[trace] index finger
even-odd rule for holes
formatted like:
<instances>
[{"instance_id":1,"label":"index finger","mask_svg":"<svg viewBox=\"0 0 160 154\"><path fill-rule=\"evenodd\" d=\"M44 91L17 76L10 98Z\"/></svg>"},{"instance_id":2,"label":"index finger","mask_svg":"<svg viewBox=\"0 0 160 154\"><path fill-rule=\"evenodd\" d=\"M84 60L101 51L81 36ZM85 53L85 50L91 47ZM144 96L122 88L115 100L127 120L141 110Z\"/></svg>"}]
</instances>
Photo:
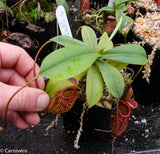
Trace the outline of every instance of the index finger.
<instances>
[{"instance_id":1,"label":"index finger","mask_svg":"<svg viewBox=\"0 0 160 154\"><path fill-rule=\"evenodd\" d=\"M32 79L34 76L33 71L34 61L24 49L17 46L6 43L0 42L0 68L12 68L28 81ZM40 88L43 89L44 87L44 81L42 77L40 78L38 78L38 85L40 85ZM37 64L36 66L36 72L40 71L39 70L39 68ZM31 83L33 86L34 88L35 86L35 82Z\"/></svg>"},{"instance_id":2,"label":"index finger","mask_svg":"<svg viewBox=\"0 0 160 154\"><path fill-rule=\"evenodd\" d=\"M0 42L0 68L14 68L20 75L25 76L33 69L34 62L32 58L27 54L25 50L17 46L6 43Z\"/></svg>"}]
</instances>

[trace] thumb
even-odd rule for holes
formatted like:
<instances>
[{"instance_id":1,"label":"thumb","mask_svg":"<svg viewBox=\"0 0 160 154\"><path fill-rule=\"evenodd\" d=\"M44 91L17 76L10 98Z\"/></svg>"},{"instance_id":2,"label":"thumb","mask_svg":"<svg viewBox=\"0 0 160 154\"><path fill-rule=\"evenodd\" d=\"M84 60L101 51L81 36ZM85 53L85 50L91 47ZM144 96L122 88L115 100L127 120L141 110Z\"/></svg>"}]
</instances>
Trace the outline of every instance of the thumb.
<instances>
[{"instance_id":1,"label":"thumb","mask_svg":"<svg viewBox=\"0 0 160 154\"><path fill-rule=\"evenodd\" d=\"M49 103L50 99L50 97L42 90L35 88L30 87L26 87L23 89L14 96L9 105L8 111L26 111L33 112L42 111L46 109ZM7 85L0 82L0 96L1 100L0 107L0 112L5 111L6 106L8 101L11 97L20 87Z\"/></svg>"}]
</instances>

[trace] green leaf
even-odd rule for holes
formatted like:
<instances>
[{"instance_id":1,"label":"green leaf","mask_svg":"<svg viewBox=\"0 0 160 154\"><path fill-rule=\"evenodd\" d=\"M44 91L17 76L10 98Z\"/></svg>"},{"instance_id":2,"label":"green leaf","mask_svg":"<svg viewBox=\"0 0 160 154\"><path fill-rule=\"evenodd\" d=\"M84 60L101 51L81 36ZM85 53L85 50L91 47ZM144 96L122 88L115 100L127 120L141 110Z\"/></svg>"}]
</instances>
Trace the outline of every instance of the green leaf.
<instances>
[{"instance_id":1,"label":"green leaf","mask_svg":"<svg viewBox=\"0 0 160 154\"><path fill-rule=\"evenodd\" d=\"M41 76L42 76L55 80L62 80L70 78L76 76L84 71L90 67L100 55L96 53L97 52L93 49L85 47L81 47L73 46L71 47L67 47L59 49L50 54L43 60L39 74Z\"/></svg>"},{"instance_id":2,"label":"green leaf","mask_svg":"<svg viewBox=\"0 0 160 154\"><path fill-rule=\"evenodd\" d=\"M124 45L121 45L109 50L104 52L104 54L114 54L112 53L116 54L120 53L124 54L128 54L128 53L132 54L136 54L146 57L147 56L145 51L143 47L139 45L135 44L128 44Z\"/></svg>"},{"instance_id":3,"label":"green leaf","mask_svg":"<svg viewBox=\"0 0 160 154\"><path fill-rule=\"evenodd\" d=\"M124 82L123 78L121 74L116 68L109 64L105 62L101 61L97 61L96 64L98 67L101 73L105 83L107 87L111 94L117 98L120 98L122 96L124 89Z\"/></svg>"},{"instance_id":4,"label":"green leaf","mask_svg":"<svg viewBox=\"0 0 160 154\"><path fill-rule=\"evenodd\" d=\"M98 69L94 64L93 66L89 68L87 75L86 90L87 100L89 107L89 108L95 105L100 99L103 93L103 80L100 73Z\"/></svg>"},{"instance_id":5,"label":"green leaf","mask_svg":"<svg viewBox=\"0 0 160 154\"><path fill-rule=\"evenodd\" d=\"M62 89L69 86L73 86L73 83L71 81L67 80L59 80L61 81L57 80L49 80L46 86L45 91L49 95L51 99L57 94L57 92L61 91Z\"/></svg>"},{"instance_id":6,"label":"green leaf","mask_svg":"<svg viewBox=\"0 0 160 154\"><path fill-rule=\"evenodd\" d=\"M70 37L68 36L62 35L58 35L60 36L56 36L50 39L52 41L64 46L88 46L83 42L78 40Z\"/></svg>"},{"instance_id":7,"label":"green leaf","mask_svg":"<svg viewBox=\"0 0 160 154\"><path fill-rule=\"evenodd\" d=\"M117 32L122 22L123 18L122 15L118 21L117 19L118 22L114 30L105 44L104 49L108 46L110 42L113 38Z\"/></svg>"},{"instance_id":8,"label":"green leaf","mask_svg":"<svg viewBox=\"0 0 160 154\"><path fill-rule=\"evenodd\" d=\"M88 70L86 70L82 72L76 76L73 77L78 80L78 81L82 79L87 73Z\"/></svg>"},{"instance_id":9,"label":"green leaf","mask_svg":"<svg viewBox=\"0 0 160 154\"><path fill-rule=\"evenodd\" d=\"M53 67L48 70L44 70L46 71L42 73L41 71L40 76L43 76L51 79L58 80L62 80L70 78L76 76L90 67L96 60L99 56L98 54L84 54L86 55L82 55L71 59L64 62Z\"/></svg>"},{"instance_id":10,"label":"green leaf","mask_svg":"<svg viewBox=\"0 0 160 154\"><path fill-rule=\"evenodd\" d=\"M124 15L123 11L122 10L118 10L117 8L116 13L116 20L118 21L122 15L123 17L123 18L121 26L119 28L120 33L125 37L127 37L127 34L129 33L124 33L123 30L124 28L128 27L128 24L133 23L133 19L131 17ZM130 30L132 27L133 26L130 26Z\"/></svg>"},{"instance_id":11,"label":"green leaf","mask_svg":"<svg viewBox=\"0 0 160 154\"><path fill-rule=\"evenodd\" d=\"M65 10L67 14L69 10L68 3L67 5L66 0L56 0L56 4L58 5L62 5L65 9Z\"/></svg>"},{"instance_id":12,"label":"green leaf","mask_svg":"<svg viewBox=\"0 0 160 154\"><path fill-rule=\"evenodd\" d=\"M0 2L0 8L6 8L8 11L9 9L9 11L13 17L13 12L9 7L5 5L6 4L1 1Z\"/></svg>"},{"instance_id":13,"label":"green leaf","mask_svg":"<svg viewBox=\"0 0 160 154\"><path fill-rule=\"evenodd\" d=\"M104 49L105 45L109 38L106 32L104 32L100 38L100 40L98 44L98 50L103 50L103 49L105 50L103 51L108 50L113 48L113 44L111 40L108 45L105 49Z\"/></svg>"},{"instance_id":14,"label":"green leaf","mask_svg":"<svg viewBox=\"0 0 160 154\"><path fill-rule=\"evenodd\" d=\"M114 60L117 61L130 64L145 65L147 62L146 53L144 49L144 48L139 45L135 44L127 44L129 45L124 45L116 47L110 50L104 52L104 55L101 57L104 59Z\"/></svg>"},{"instance_id":15,"label":"green leaf","mask_svg":"<svg viewBox=\"0 0 160 154\"><path fill-rule=\"evenodd\" d=\"M118 1L115 6L115 8L120 10L124 12L125 11L127 10L127 7L125 3L120 3L124 0L118 0Z\"/></svg>"},{"instance_id":16,"label":"green leaf","mask_svg":"<svg viewBox=\"0 0 160 154\"><path fill-rule=\"evenodd\" d=\"M129 2L132 1L143 2L140 0L120 0L118 4L117 2L117 7L119 7L121 5Z\"/></svg>"},{"instance_id":17,"label":"green leaf","mask_svg":"<svg viewBox=\"0 0 160 154\"><path fill-rule=\"evenodd\" d=\"M119 0L114 0L115 5L117 6L119 2Z\"/></svg>"},{"instance_id":18,"label":"green leaf","mask_svg":"<svg viewBox=\"0 0 160 154\"><path fill-rule=\"evenodd\" d=\"M97 15L101 14L101 12L105 11L109 12L114 13L114 8L106 6L102 7L101 9L99 9L97 14L99 14Z\"/></svg>"},{"instance_id":19,"label":"green leaf","mask_svg":"<svg viewBox=\"0 0 160 154\"><path fill-rule=\"evenodd\" d=\"M118 61L111 60L107 60L107 64L108 63L113 66L120 71L121 70L125 68L128 64L127 63L123 63Z\"/></svg>"},{"instance_id":20,"label":"green leaf","mask_svg":"<svg viewBox=\"0 0 160 154\"><path fill-rule=\"evenodd\" d=\"M82 38L85 44L86 44L91 48L97 49L97 38L95 33L93 29L88 26L82 26L81 33L82 34Z\"/></svg>"}]
</instances>

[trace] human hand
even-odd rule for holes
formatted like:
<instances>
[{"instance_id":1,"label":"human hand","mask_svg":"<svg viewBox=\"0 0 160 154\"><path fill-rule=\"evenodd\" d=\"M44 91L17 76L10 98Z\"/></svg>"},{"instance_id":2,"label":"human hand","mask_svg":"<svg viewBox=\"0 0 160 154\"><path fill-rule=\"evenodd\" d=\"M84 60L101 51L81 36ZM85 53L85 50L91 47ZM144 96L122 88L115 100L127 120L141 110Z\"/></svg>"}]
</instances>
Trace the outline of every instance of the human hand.
<instances>
[{"instance_id":1,"label":"human hand","mask_svg":"<svg viewBox=\"0 0 160 154\"><path fill-rule=\"evenodd\" d=\"M4 115L6 106L8 101L15 91L16 91L22 86L23 86L34 77L33 70L34 61L33 60L22 48L9 44L0 42L0 118L4 120ZM8 118L8 121L20 129L25 129L30 125L35 125L37 124L41 121L37 112L39 111L43 111L48 105L50 100L49 96L43 91L44 87L44 81L42 77L37 78L38 88L36 85L35 81L34 81L27 87L20 91L10 102L7 114ZM39 70L38 64L36 67L36 72L40 71Z\"/></svg>"}]
</instances>

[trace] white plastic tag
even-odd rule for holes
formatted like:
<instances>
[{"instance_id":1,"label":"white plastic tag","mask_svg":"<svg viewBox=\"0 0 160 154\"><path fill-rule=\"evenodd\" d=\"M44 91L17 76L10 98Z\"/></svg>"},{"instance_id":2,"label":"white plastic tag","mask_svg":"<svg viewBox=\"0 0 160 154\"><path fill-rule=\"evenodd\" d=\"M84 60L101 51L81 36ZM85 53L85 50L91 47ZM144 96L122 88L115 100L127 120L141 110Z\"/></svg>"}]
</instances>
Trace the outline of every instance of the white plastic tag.
<instances>
[{"instance_id":1,"label":"white plastic tag","mask_svg":"<svg viewBox=\"0 0 160 154\"><path fill-rule=\"evenodd\" d=\"M108 7L110 7L114 8L114 0L109 0L108 5Z\"/></svg>"},{"instance_id":2,"label":"white plastic tag","mask_svg":"<svg viewBox=\"0 0 160 154\"><path fill-rule=\"evenodd\" d=\"M66 13L64 7L61 5L57 7L56 12L56 16L59 26L60 30L62 35L64 35L72 37L71 29L70 28Z\"/></svg>"}]
</instances>

